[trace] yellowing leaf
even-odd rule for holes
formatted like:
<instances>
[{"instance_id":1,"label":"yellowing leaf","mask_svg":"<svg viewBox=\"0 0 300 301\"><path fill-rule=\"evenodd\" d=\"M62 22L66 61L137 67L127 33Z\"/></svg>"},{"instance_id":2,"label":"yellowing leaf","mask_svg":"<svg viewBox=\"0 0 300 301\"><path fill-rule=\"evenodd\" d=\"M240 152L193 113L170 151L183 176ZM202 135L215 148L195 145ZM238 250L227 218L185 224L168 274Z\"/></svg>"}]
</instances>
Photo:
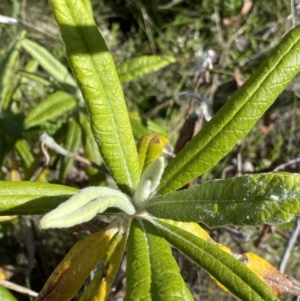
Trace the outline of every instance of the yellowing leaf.
<instances>
[{"instance_id":1,"label":"yellowing leaf","mask_svg":"<svg viewBox=\"0 0 300 301\"><path fill-rule=\"evenodd\" d=\"M193 222L187 223L189 222L179 222L171 220L163 219L163 221L170 224L180 228L189 232L206 241L210 241L214 242L209 235L208 232L203 229L199 224Z\"/></svg>"},{"instance_id":2,"label":"yellowing leaf","mask_svg":"<svg viewBox=\"0 0 300 301\"><path fill-rule=\"evenodd\" d=\"M293 278L289 276L282 273L268 262L262 258L255 254L250 252L242 254L246 257L245 265L263 280L272 290L277 296L281 296L285 294L290 294L294 296L300 295L300 283Z\"/></svg>"},{"instance_id":3,"label":"yellowing leaf","mask_svg":"<svg viewBox=\"0 0 300 301\"><path fill-rule=\"evenodd\" d=\"M164 147L168 144L169 140L165 137L163 135L155 134L148 134L144 136L140 139L139 145L138 152L140 171L142 172L146 170L148 166L162 155Z\"/></svg>"},{"instance_id":4,"label":"yellowing leaf","mask_svg":"<svg viewBox=\"0 0 300 301\"><path fill-rule=\"evenodd\" d=\"M80 288L93 268L100 259L104 256L107 245L117 231L117 229L109 229L91 235L77 242L62 261L57 267L47 281L39 295L35 301L52 301L56 300L63 301L68 301L72 299Z\"/></svg>"},{"instance_id":5,"label":"yellowing leaf","mask_svg":"<svg viewBox=\"0 0 300 301\"><path fill-rule=\"evenodd\" d=\"M106 266L106 273L105 277L102 278L99 289L99 297L99 301L105 301L110 291L113 281L118 270L123 256L126 245L127 238L127 234L122 237L108 262Z\"/></svg>"},{"instance_id":6,"label":"yellowing leaf","mask_svg":"<svg viewBox=\"0 0 300 301\"><path fill-rule=\"evenodd\" d=\"M123 256L125 250L127 238L128 233L119 233L113 237L106 249L104 257L100 268L92 281L88 287L84 292L81 297L79 301L102 301L106 300L111 288L114 279L117 272Z\"/></svg>"}]
</instances>

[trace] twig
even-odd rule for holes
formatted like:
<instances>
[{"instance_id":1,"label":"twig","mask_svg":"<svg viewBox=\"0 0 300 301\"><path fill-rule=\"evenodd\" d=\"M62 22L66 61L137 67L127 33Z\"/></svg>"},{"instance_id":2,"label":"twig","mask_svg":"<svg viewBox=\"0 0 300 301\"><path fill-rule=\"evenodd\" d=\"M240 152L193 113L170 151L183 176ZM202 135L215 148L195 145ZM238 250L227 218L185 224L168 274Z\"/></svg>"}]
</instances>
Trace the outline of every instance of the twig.
<instances>
[{"instance_id":1,"label":"twig","mask_svg":"<svg viewBox=\"0 0 300 301\"><path fill-rule=\"evenodd\" d=\"M279 270L283 273L284 273L286 266L292 250L295 244L296 240L299 235L300 231L300 217L297 217L294 228L289 239L283 254L281 261L279 265Z\"/></svg>"},{"instance_id":2,"label":"twig","mask_svg":"<svg viewBox=\"0 0 300 301\"><path fill-rule=\"evenodd\" d=\"M283 170L284 169L290 165L292 165L300 162L300 157L293 159L288 161L288 162L278 165L273 171Z\"/></svg>"},{"instance_id":3,"label":"twig","mask_svg":"<svg viewBox=\"0 0 300 301\"><path fill-rule=\"evenodd\" d=\"M56 143L54 139L46 133L43 133L40 137L40 142L41 150L43 154L44 158L42 166L39 167L31 178L31 181L34 181L38 176L44 167L48 166L50 163L50 157L47 148L49 148L53 150L57 153L66 157L68 157L80 162L86 165L91 166L107 174L107 170L94 162L88 160L88 159L81 156L68 151Z\"/></svg>"},{"instance_id":4,"label":"twig","mask_svg":"<svg viewBox=\"0 0 300 301\"><path fill-rule=\"evenodd\" d=\"M38 296L38 293L32 290L28 289L24 287L11 282L6 280L0 280L0 285L1 285L8 289L13 290L15 291L29 296L36 297Z\"/></svg>"},{"instance_id":5,"label":"twig","mask_svg":"<svg viewBox=\"0 0 300 301\"><path fill-rule=\"evenodd\" d=\"M76 154L70 152L65 149L56 143L54 139L52 137L45 133L43 133L40 138L41 144L41 145L45 145L49 147L49 148L62 155L76 160L86 165L92 166L93 167L101 171L106 172L107 172L103 167L99 165L94 162L88 160L88 159Z\"/></svg>"},{"instance_id":6,"label":"twig","mask_svg":"<svg viewBox=\"0 0 300 301\"><path fill-rule=\"evenodd\" d=\"M295 0L291 0L290 2L291 14L292 26L293 28L296 27L296 14L295 7L296 5Z\"/></svg>"}]
</instances>

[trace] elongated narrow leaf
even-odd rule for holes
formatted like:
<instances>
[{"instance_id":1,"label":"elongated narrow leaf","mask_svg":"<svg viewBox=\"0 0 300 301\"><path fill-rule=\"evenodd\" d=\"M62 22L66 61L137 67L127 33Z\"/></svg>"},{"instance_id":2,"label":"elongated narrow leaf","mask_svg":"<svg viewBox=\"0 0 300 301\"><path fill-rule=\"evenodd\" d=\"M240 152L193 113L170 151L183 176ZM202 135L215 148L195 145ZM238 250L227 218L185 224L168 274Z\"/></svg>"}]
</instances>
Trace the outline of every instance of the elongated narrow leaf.
<instances>
[{"instance_id":1,"label":"elongated narrow leaf","mask_svg":"<svg viewBox=\"0 0 300 301\"><path fill-rule=\"evenodd\" d=\"M86 158L92 162L96 163L97 165L101 165L103 162L93 135L91 131L90 123L88 119L84 116L81 113L80 118L80 124L82 128L82 145L84 150L84 154ZM105 175L103 173L91 166L87 166L86 169L90 182L91 185L96 186L102 181L105 179Z\"/></svg>"},{"instance_id":2,"label":"elongated narrow leaf","mask_svg":"<svg viewBox=\"0 0 300 301\"><path fill-rule=\"evenodd\" d=\"M73 93L76 91L77 87L76 83L72 76L69 72L67 68L58 60L45 48L38 44L32 41L27 39L22 39L22 46L45 70L63 86L67 92Z\"/></svg>"},{"instance_id":3,"label":"elongated narrow leaf","mask_svg":"<svg viewBox=\"0 0 300 301\"><path fill-rule=\"evenodd\" d=\"M134 204L136 208L140 209L144 209L145 208L148 201L151 197L151 196L155 194L157 188L160 182L161 177L163 173L165 165L165 161L163 157L161 156L156 160L150 164L150 165L145 171L142 175L138 186L134 194L133 199Z\"/></svg>"},{"instance_id":4,"label":"elongated narrow leaf","mask_svg":"<svg viewBox=\"0 0 300 301\"><path fill-rule=\"evenodd\" d=\"M81 190L65 202L59 205L58 207L47 214L41 219L40 224L42 228L58 228L69 227L89 221L99 213L104 212L107 208L114 207L124 211L127 215L132 215L135 213L135 209L132 204L128 196L121 192L121 191L106 187L88 187Z\"/></svg>"},{"instance_id":5,"label":"elongated narrow leaf","mask_svg":"<svg viewBox=\"0 0 300 301\"><path fill-rule=\"evenodd\" d=\"M191 142L189 142L186 146L166 168L161 183L159 193L164 194L176 190L195 178L201 175L212 167L233 148L235 144L249 132L256 122L269 107L297 73L300 71L300 27L298 26L287 34L283 40L265 60L247 82L246 82L202 129Z\"/></svg>"},{"instance_id":6,"label":"elongated narrow leaf","mask_svg":"<svg viewBox=\"0 0 300 301\"><path fill-rule=\"evenodd\" d=\"M129 112L129 116L131 125L135 139L139 140L143 136L147 134L153 133L160 134L168 138L168 134L166 130L160 125L156 122L151 120L152 119L141 118L143 117L139 116L137 112Z\"/></svg>"},{"instance_id":7,"label":"elongated narrow leaf","mask_svg":"<svg viewBox=\"0 0 300 301\"><path fill-rule=\"evenodd\" d=\"M208 181L200 185L187 190L180 191L161 196L157 196L150 200L148 206L147 211L155 216L170 219L182 221L187 221L202 222L211 227L219 226L229 224L241 225L274 224L286 222L295 216L300 214L300 174L278 173L250 175L223 180Z\"/></svg>"},{"instance_id":8,"label":"elongated narrow leaf","mask_svg":"<svg viewBox=\"0 0 300 301\"><path fill-rule=\"evenodd\" d=\"M15 147L18 153L22 160L24 165L27 170L30 168L34 161L34 157L29 147L27 142L24 140L18 140L16 144L15 143Z\"/></svg>"},{"instance_id":9,"label":"elongated narrow leaf","mask_svg":"<svg viewBox=\"0 0 300 301\"><path fill-rule=\"evenodd\" d=\"M152 222L158 229L165 239L213 276L217 280L229 290L243 301L272 301L279 300L272 292L265 283L246 267L232 256L210 243L180 228L157 219L153 219Z\"/></svg>"},{"instance_id":10,"label":"elongated narrow leaf","mask_svg":"<svg viewBox=\"0 0 300 301\"><path fill-rule=\"evenodd\" d=\"M45 183L23 182L14 182L0 181L0 215L13 215L36 214L43 214L53 209L76 193L78 189L71 187L60 185Z\"/></svg>"},{"instance_id":11,"label":"elongated narrow leaf","mask_svg":"<svg viewBox=\"0 0 300 301\"><path fill-rule=\"evenodd\" d=\"M216 246L240 261L265 282L275 295L278 296L289 294L295 296L300 295L300 283L293 278L286 275L282 273L268 262L259 256L253 253L249 252L242 254L237 254L232 252L230 248L214 241L205 230L196 223L190 222L178 222L171 220L167 220L165 219L162 221L193 234L199 238L212 244ZM228 291L220 282L216 281L216 283L219 287L225 291ZM217 279L211 277L215 280Z\"/></svg>"},{"instance_id":12,"label":"elongated narrow leaf","mask_svg":"<svg viewBox=\"0 0 300 301\"><path fill-rule=\"evenodd\" d=\"M117 229L109 229L91 235L77 242L50 276L36 300L37 301L52 301L56 300L63 301L68 301L72 299L81 287L91 271L99 260L104 256L106 248L109 242L116 233Z\"/></svg>"},{"instance_id":13,"label":"elongated narrow leaf","mask_svg":"<svg viewBox=\"0 0 300 301\"><path fill-rule=\"evenodd\" d=\"M61 91L57 91L50 95L31 110L27 115L25 119L24 124L25 128L29 128L34 126L39 125L49 120L54 120L67 112L71 110L75 107L77 102L75 98L74 98L69 94L65 92Z\"/></svg>"},{"instance_id":14,"label":"elongated narrow leaf","mask_svg":"<svg viewBox=\"0 0 300 301\"><path fill-rule=\"evenodd\" d=\"M91 126L102 157L111 171L114 178L119 186L125 191L129 193L136 187L139 176L139 170L136 147L134 141L122 90L112 57L93 19L80 0L74 5L73 0L52 0L53 13L60 28L62 37L66 45L66 50L68 58L87 105L91 120Z\"/></svg>"},{"instance_id":15,"label":"elongated narrow leaf","mask_svg":"<svg viewBox=\"0 0 300 301\"><path fill-rule=\"evenodd\" d=\"M169 141L167 138L161 135L155 134L148 134L144 136L143 136L139 142L138 154L140 169L141 172L144 172L150 165L153 162L161 156L162 156L164 148Z\"/></svg>"},{"instance_id":16,"label":"elongated narrow leaf","mask_svg":"<svg viewBox=\"0 0 300 301\"><path fill-rule=\"evenodd\" d=\"M12 85L12 77L15 76L15 71L14 69L18 55L19 55L20 43L26 32L22 32L10 45L0 58L0 111L2 110L2 106L7 95L9 91L9 90L14 88ZM7 109L7 105L4 105L3 109ZM5 103L8 104L7 100Z\"/></svg>"},{"instance_id":17,"label":"elongated narrow leaf","mask_svg":"<svg viewBox=\"0 0 300 301\"><path fill-rule=\"evenodd\" d=\"M153 226L146 221L138 220L133 220L128 240L127 263L126 278L127 276L126 293L126 300L153 300L157 301L174 300L194 300L190 292L187 288L180 274L179 269L168 244L157 232Z\"/></svg>"},{"instance_id":18,"label":"elongated narrow leaf","mask_svg":"<svg viewBox=\"0 0 300 301\"><path fill-rule=\"evenodd\" d=\"M78 122L74 119L73 119L69 121L68 125L68 129L66 135L66 139L65 143L64 148L72 153L77 153L80 145L81 139L81 128ZM64 157L63 156L60 167L59 176L60 180L65 179L71 167L74 160L70 158Z\"/></svg>"},{"instance_id":19,"label":"elongated narrow leaf","mask_svg":"<svg viewBox=\"0 0 300 301\"><path fill-rule=\"evenodd\" d=\"M117 233L110 242L106 250L101 266L96 275L88 287L84 292L81 297L79 301L105 301L110 291L113 281L118 270L124 254L127 240L128 230L130 229L126 229L125 233Z\"/></svg>"},{"instance_id":20,"label":"elongated narrow leaf","mask_svg":"<svg viewBox=\"0 0 300 301\"><path fill-rule=\"evenodd\" d=\"M121 82L128 82L133 80L141 76L158 70L176 61L173 56L158 56L154 55L152 56L141 56L133 59L128 62L122 63L117 69L118 74Z\"/></svg>"},{"instance_id":21,"label":"elongated narrow leaf","mask_svg":"<svg viewBox=\"0 0 300 301\"><path fill-rule=\"evenodd\" d=\"M30 81L36 83L34 84L39 84L47 87L51 85L50 81L49 81L37 74L29 72L30 71L19 71L19 73L22 78L21 82L27 84L29 80Z\"/></svg>"}]
</instances>

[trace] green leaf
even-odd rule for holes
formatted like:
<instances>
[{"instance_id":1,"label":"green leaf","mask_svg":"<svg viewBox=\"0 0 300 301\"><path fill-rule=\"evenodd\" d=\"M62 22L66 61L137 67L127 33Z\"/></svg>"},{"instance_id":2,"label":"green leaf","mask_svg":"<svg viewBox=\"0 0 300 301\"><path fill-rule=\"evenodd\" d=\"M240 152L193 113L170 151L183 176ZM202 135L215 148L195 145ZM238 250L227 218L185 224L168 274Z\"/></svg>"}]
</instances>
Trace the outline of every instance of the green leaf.
<instances>
[{"instance_id":1,"label":"green leaf","mask_svg":"<svg viewBox=\"0 0 300 301\"><path fill-rule=\"evenodd\" d=\"M125 233L118 232L112 239L106 249L104 257L102 261L101 266L97 273L88 287L83 293L79 300L80 301L105 301L110 292L113 281L121 263L125 251L128 233L128 227Z\"/></svg>"},{"instance_id":2,"label":"green leaf","mask_svg":"<svg viewBox=\"0 0 300 301\"><path fill-rule=\"evenodd\" d=\"M50 95L36 106L32 108L27 115L24 121L24 127L27 129L37 125L39 125L49 120L54 120L59 117L73 109L77 105L77 100L67 93L62 91L57 91Z\"/></svg>"},{"instance_id":3,"label":"green leaf","mask_svg":"<svg viewBox=\"0 0 300 301\"><path fill-rule=\"evenodd\" d=\"M135 209L132 204L129 197L123 193L121 191L106 187L88 187L81 190L76 194L53 210L45 215L41 220L40 223L41 228L58 228L69 227L89 221L99 213L104 212L107 208L114 207L124 211L127 215L132 215L135 213Z\"/></svg>"},{"instance_id":4,"label":"green leaf","mask_svg":"<svg viewBox=\"0 0 300 301\"><path fill-rule=\"evenodd\" d=\"M25 182L27 181L15 182L0 181L0 215L13 215L36 214L42 214L53 209L78 191L78 189L71 187L61 185L45 183Z\"/></svg>"},{"instance_id":5,"label":"green leaf","mask_svg":"<svg viewBox=\"0 0 300 301\"><path fill-rule=\"evenodd\" d=\"M91 16L93 16L93 10L91 0L82 0L83 3L86 7Z\"/></svg>"},{"instance_id":6,"label":"green leaf","mask_svg":"<svg viewBox=\"0 0 300 301\"><path fill-rule=\"evenodd\" d=\"M50 53L47 49L32 41L27 39L23 39L21 43L23 48L43 67L46 71L64 87L67 92L73 93L77 90L77 86L75 81L70 73L66 67Z\"/></svg>"},{"instance_id":7,"label":"green leaf","mask_svg":"<svg viewBox=\"0 0 300 301\"><path fill-rule=\"evenodd\" d=\"M112 57L93 19L81 1L78 1L75 6L73 0L51 0L54 15L59 26L64 41L66 45L66 50L69 61L79 85L87 105L90 116L92 129L102 157L111 171L113 177L121 189L131 194L137 184L139 177L139 169L136 148L134 141L122 90Z\"/></svg>"},{"instance_id":8,"label":"green leaf","mask_svg":"<svg viewBox=\"0 0 300 301\"><path fill-rule=\"evenodd\" d=\"M213 167L233 148L235 144L249 132L256 122L270 106L292 79L300 71L300 27L298 26L287 34L283 40L265 60L247 82L246 82L202 129L184 148L170 163L165 170L159 190L159 194L165 194L176 190Z\"/></svg>"},{"instance_id":9,"label":"green leaf","mask_svg":"<svg viewBox=\"0 0 300 301\"><path fill-rule=\"evenodd\" d=\"M128 82L133 80L141 76L161 69L170 64L175 62L175 58L172 56L161 56L153 55L151 56L141 56L133 59L128 62L123 63L117 67L117 71L121 82Z\"/></svg>"},{"instance_id":10,"label":"green leaf","mask_svg":"<svg viewBox=\"0 0 300 301\"><path fill-rule=\"evenodd\" d=\"M154 227L146 221L138 220L133 220L128 240L127 261L126 277L127 281L126 286L126 301L135 300L153 300L157 301L174 300L194 300L190 292L187 288L184 281L181 276L176 262L172 254L170 247L166 241L159 235Z\"/></svg>"},{"instance_id":11,"label":"green leaf","mask_svg":"<svg viewBox=\"0 0 300 301\"><path fill-rule=\"evenodd\" d=\"M210 243L180 228L167 223L161 220L155 219L150 220L156 227L164 238L170 243L186 255L205 270L229 290L243 301L272 301L279 300L272 292L266 284L251 271L231 255L222 250Z\"/></svg>"},{"instance_id":12,"label":"green leaf","mask_svg":"<svg viewBox=\"0 0 300 301\"><path fill-rule=\"evenodd\" d=\"M133 199L134 204L136 208L140 209L144 209L150 197L155 194L157 188L160 182L161 177L163 173L165 165L165 161L163 157L161 156L156 160L150 164L150 165L145 171L142 175L138 186L134 194Z\"/></svg>"},{"instance_id":13,"label":"green leaf","mask_svg":"<svg viewBox=\"0 0 300 301\"><path fill-rule=\"evenodd\" d=\"M68 129L66 135L66 139L64 147L67 150L73 153L77 153L81 140L81 128L78 122L74 119L73 119L69 121L68 125ZM60 181L63 179L65 179L71 167L74 160L70 158L64 157L63 156L61 163L59 173L59 177Z\"/></svg>"},{"instance_id":14,"label":"green leaf","mask_svg":"<svg viewBox=\"0 0 300 301\"><path fill-rule=\"evenodd\" d=\"M155 134L146 134L148 135L143 136L139 142L138 153L139 164L141 173L145 171L150 165L153 162L161 156L162 156L164 148L169 142L169 140L165 137L161 135Z\"/></svg>"},{"instance_id":15,"label":"green leaf","mask_svg":"<svg viewBox=\"0 0 300 301\"><path fill-rule=\"evenodd\" d=\"M74 297L85 281L90 273L97 263L104 255L107 247L110 241L116 233L117 229L113 228L98 232L88 236L82 239L75 244L66 256L56 268L48 279L39 295L34 301L69 301Z\"/></svg>"},{"instance_id":16,"label":"green leaf","mask_svg":"<svg viewBox=\"0 0 300 301\"><path fill-rule=\"evenodd\" d=\"M103 162L93 135L91 129L89 120L82 114L80 114L80 124L82 128L82 145L84 150L84 154L87 159L99 165ZM94 186L98 185L100 181L104 179L104 175L102 172L102 177L98 170L91 166L87 166L86 168L88 176L89 176L90 183Z\"/></svg>"},{"instance_id":17,"label":"green leaf","mask_svg":"<svg viewBox=\"0 0 300 301\"><path fill-rule=\"evenodd\" d=\"M12 84L12 77L16 75L15 70L14 70L17 58L18 58L20 46L20 42L23 38L25 36L25 32L23 31L9 46L2 56L0 62L0 111L2 110L2 106L10 90L11 89L13 89ZM3 109L7 109L7 105L6 107L5 103Z\"/></svg>"},{"instance_id":18,"label":"green leaf","mask_svg":"<svg viewBox=\"0 0 300 301\"><path fill-rule=\"evenodd\" d=\"M129 112L129 117L134 137L138 140L147 134L152 133L160 134L168 138L168 134L166 130L160 125L154 121L153 121L149 119L143 118L140 116L135 112Z\"/></svg>"},{"instance_id":19,"label":"green leaf","mask_svg":"<svg viewBox=\"0 0 300 301\"><path fill-rule=\"evenodd\" d=\"M17 151L23 162L24 166L26 170L30 169L34 161L34 157L32 153L26 140L18 140L15 145L15 147Z\"/></svg>"},{"instance_id":20,"label":"green leaf","mask_svg":"<svg viewBox=\"0 0 300 301\"><path fill-rule=\"evenodd\" d=\"M4 287L0 285L0 300L3 301L18 301L10 292L9 290L8 290Z\"/></svg>"},{"instance_id":21,"label":"green leaf","mask_svg":"<svg viewBox=\"0 0 300 301\"><path fill-rule=\"evenodd\" d=\"M214 227L228 224L241 225L274 224L286 222L290 220L296 215L300 214L300 174L278 173L247 175L241 177L221 180L208 181L202 184L189 189L171 193L166 195L159 195L150 200L146 210L154 216L173 220L186 221L202 222L210 227Z\"/></svg>"},{"instance_id":22,"label":"green leaf","mask_svg":"<svg viewBox=\"0 0 300 301\"><path fill-rule=\"evenodd\" d=\"M22 83L28 84L28 81L31 81L37 84L38 84L42 85L46 87L50 86L51 83L46 79L37 74L29 72L30 71L19 71L19 73L22 78Z\"/></svg>"}]
</instances>

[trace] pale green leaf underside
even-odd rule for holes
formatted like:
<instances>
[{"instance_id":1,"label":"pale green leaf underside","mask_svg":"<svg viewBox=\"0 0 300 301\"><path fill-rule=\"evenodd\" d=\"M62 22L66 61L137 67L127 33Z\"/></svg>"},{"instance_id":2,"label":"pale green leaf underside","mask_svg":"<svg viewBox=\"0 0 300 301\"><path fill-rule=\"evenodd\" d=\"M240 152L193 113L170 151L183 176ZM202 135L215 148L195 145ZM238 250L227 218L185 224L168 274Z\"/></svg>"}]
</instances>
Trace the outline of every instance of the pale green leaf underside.
<instances>
[{"instance_id":1,"label":"pale green leaf underside","mask_svg":"<svg viewBox=\"0 0 300 301\"><path fill-rule=\"evenodd\" d=\"M138 220L133 220L128 240L127 261L126 277L127 281L126 286L126 301L151 301L180 300L185 301L194 300L190 292L187 288L180 274L179 269L168 244L163 238L159 236L156 229L146 221Z\"/></svg>"},{"instance_id":2,"label":"pale green leaf underside","mask_svg":"<svg viewBox=\"0 0 300 301\"><path fill-rule=\"evenodd\" d=\"M57 91L50 95L45 99L37 105L30 110L26 117L24 121L24 127L29 128L34 126L39 125L49 120L54 120L59 117L73 109L77 103L76 99L69 94L65 92L61 91Z\"/></svg>"},{"instance_id":3,"label":"pale green leaf underside","mask_svg":"<svg viewBox=\"0 0 300 301\"><path fill-rule=\"evenodd\" d=\"M139 177L139 169L136 148L132 132L124 99L123 93L112 57L93 19L81 1L74 2L73 0L52 0L53 13L60 28L61 33L66 46L66 50L69 61L79 85L87 105L90 116L92 130L102 156L118 185L125 191L129 193L136 187Z\"/></svg>"},{"instance_id":4,"label":"pale green leaf underside","mask_svg":"<svg viewBox=\"0 0 300 301\"><path fill-rule=\"evenodd\" d=\"M174 191L178 189L193 179L201 175L212 167L233 148L235 144L249 132L256 122L269 107L297 73L300 71L300 27L298 26L286 35L282 41L260 66L247 82L246 82L202 129L196 136L176 157L166 168L159 189L160 194L165 194Z\"/></svg>"},{"instance_id":5,"label":"pale green leaf underside","mask_svg":"<svg viewBox=\"0 0 300 301\"><path fill-rule=\"evenodd\" d=\"M18 214L16 215L33 214L43 214L55 208L61 203L69 198L79 190L75 188L56 184L32 182L25 182L27 181L16 182L0 181L0 215L11 215Z\"/></svg>"},{"instance_id":6,"label":"pale green leaf underside","mask_svg":"<svg viewBox=\"0 0 300 301\"><path fill-rule=\"evenodd\" d=\"M121 82L128 82L138 77L158 70L165 67L171 63L175 62L175 58L172 56L159 56L153 55L151 56L141 56L133 59L128 62L123 63L117 67L117 71Z\"/></svg>"},{"instance_id":7,"label":"pale green leaf underside","mask_svg":"<svg viewBox=\"0 0 300 301\"><path fill-rule=\"evenodd\" d=\"M286 222L295 216L300 214L300 174L278 173L270 173L268 174L246 175L241 177L221 180L208 181L204 183L187 190L183 190L165 195L159 195L150 200L147 209L148 212L157 217L182 221L187 221L202 222L211 227L214 227L228 224L241 225L274 224Z\"/></svg>"},{"instance_id":8,"label":"pale green leaf underside","mask_svg":"<svg viewBox=\"0 0 300 301\"><path fill-rule=\"evenodd\" d=\"M161 156L150 164L147 169L146 169L142 175L138 186L134 194L133 198L134 204L137 208L141 208L145 207L147 200L155 193L156 189L159 184L164 168L165 164L164 157Z\"/></svg>"},{"instance_id":9,"label":"pale green leaf underside","mask_svg":"<svg viewBox=\"0 0 300 301\"><path fill-rule=\"evenodd\" d=\"M203 268L215 278L229 290L243 301L272 301L279 300L271 291L266 284L244 265L229 254L210 243L197 237L194 235L182 229L164 222L161 220L155 219L150 221L156 226L163 237L170 243L186 255L196 263Z\"/></svg>"},{"instance_id":10,"label":"pale green leaf underside","mask_svg":"<svg viewBox=\"0 0 300 301\"><path fill-rule=\"evenodd\" d=\"M99 213L104 212L107 208L114 207L121 209L128 215L132 215L135 213L135 209L132 204L128 196L117 190L106 187L89 187L83 189L79 192L50 212L48 213L41 219L40 224L41 228L58 228L69 227L89 221Z\"/></svg>"}]
</instances>

